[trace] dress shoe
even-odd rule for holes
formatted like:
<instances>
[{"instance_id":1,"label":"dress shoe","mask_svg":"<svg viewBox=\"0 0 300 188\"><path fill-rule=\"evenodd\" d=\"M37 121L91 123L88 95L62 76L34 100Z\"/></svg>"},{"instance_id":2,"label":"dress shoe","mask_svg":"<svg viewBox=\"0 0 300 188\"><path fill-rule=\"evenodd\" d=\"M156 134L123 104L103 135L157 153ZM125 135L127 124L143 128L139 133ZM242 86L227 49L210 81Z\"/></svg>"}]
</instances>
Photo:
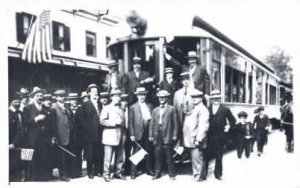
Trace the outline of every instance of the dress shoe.
<instances>
[{"instance_id":1,"label":"dress shoe","mask_svg":"<svg viewBox=\"0 0 300 188\"><path fill-rule=\"evenodd\" d=\"M70 178L66 176L62 176L61 175L60 180L67 182L71 181L70 180Z\"/></svg>"},{"instance_id":2,"label":"dress shoe","mask_svg":"<svg viewBox=\"0 0 300 188\"><path fill-rule=\"evenodd\" d=\"M175 180L175 176L170 176L170 180L174 181Z\"/></svg>"},{"instance_id":3,"label":"dress shoe","mask_svg":"<svg viewBox=\"0 0 300 188\"><path fill-rule=\"evenodd\" d=\"M94 179L94 175L90 174L88 176L89 179Z\"/></svg>"},{"instance_id":4,"label":"dress shoe","mask_svg":"<svg viewBox=\"0 0 300 188\"><path fill-rule=\"evenodd\" d=\"M221 181L222 179L222 177L220 176L215 176L216 179Z\"/></svg>"},{"instance_id":5,"label":"dress shoe","mask_svg":"<svg viewBox=\"0 0 300 188\"><path fill-rule=\"evenodd\" d=\"M99 172L95 173L95 176L101 177L104 176L100 173Z\"/></svg>"},{"instance_id":6,"label":"dress shoe","mask_svg":"<svg viewBox=\"0 0 300 188\"><path fill-rule=\"evenodd\" d=\"M152 179L153 180L159 179L161 176L157 174L153 176Z\"/></svg>"},{"instance_id":7,"label":"dress shoe","mask_svg":"<svg viewBox=\"0 0 300 188\"><path fill-rule=\"evenodd\" d=\"M154 176L154 172L150 171L149 171L145 174L152 176Z\"/></svg>"},{"instance_id":8,"label":"dress shoe","mask_svg":"<svg viewBox=\"0 0 300 188\"><path fill-rule=\"evenodd\" d=\"M126 180L126 177L121 174L119 175L115 175L115 178L118 179L122 180Z\"/></svg>"},{"instance_id":9,"label":"dress shoe","mask_svg":"<svg viewBox=\"0 0 300 188\"><path fill-rule=\"evenodd\" d=\"M131 179L133 180L137 178L136 177L135 175L131 175Z\"/></svg>"},{"instance_id":10,"label":"dress shoe","mask_svg":"<svg viewBox=\"0 0 300 188\"><path fill-rule=\"evenodd\" d=\"M104 180L107 182L111 182L112 180L110 177L106 176L104 176Z\"/></svg>"}]
</instances>

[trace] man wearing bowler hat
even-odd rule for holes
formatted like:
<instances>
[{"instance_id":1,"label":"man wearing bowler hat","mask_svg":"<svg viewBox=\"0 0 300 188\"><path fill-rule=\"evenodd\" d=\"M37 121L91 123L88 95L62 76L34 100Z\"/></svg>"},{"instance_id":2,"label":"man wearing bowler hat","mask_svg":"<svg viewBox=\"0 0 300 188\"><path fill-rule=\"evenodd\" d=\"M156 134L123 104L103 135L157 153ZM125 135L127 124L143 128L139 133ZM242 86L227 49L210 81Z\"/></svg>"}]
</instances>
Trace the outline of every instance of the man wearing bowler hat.
<instances>
[{"instance_id":1,"label":"man wearing bowler hat","mask_svg":"<svg viewBox=\"0 0 300 188\"><path fill-rule=\"evenodd\" d=\"M82 141L84 145L84 151L86 156L87 164L87 174L90 179L92 179L96 176L102 176L103 158L103 147L101 141L102 129L100 123L100 113L102 109L101 105L99 103L99 87L95 84L90 84L87 89L87 93L89 94L90 98L87 102L83 103L81 108L80 115L80 121L81 129Z\"/></svg>"},{"instance_id":2,"label":"man wearing bowler hat","mask_svg":"<svg viewBox=\"0 0 300 188\"><path fill-rule=\"evenodd\" d=\"M189 51L188 54L189 71L190 81L190 86L199 90L203 92L205 96L209 95L210 93L210 79L205 67L200 65L199 62L199 58L196 52L194 51Z\"/></svg>"},{"instance_id":3,"label":"man wearing bowler hat","mask_svg":"<svg viewBox=\"0 0 300 188\"><path fill-rule=\"evenodd\" d=\"M110 70L110 72L106 75L105 84L107 87L107 91L110 92L111 90L120 89L123 91L124 91L125 87L124 89L125 80L124 75L118 71L118 62L114 60L110 60L108 66Z\"/></svg>"},{"instance_id":4,"label":"man wearing bowler hat","mask_svg":"<svg viewBox=\"0 0 300 188\"><path fill-rule=\"evenodd\" d=\"M136 97L135 99L134 92L135 92L137 87L142 86L146 86L153 83L154 81L154 77L150 77L150 75L148 72L144 71L141 70L141 65L142 61L140 57L135 56L133 59L133 70L126 74L126 82L125 86L127 90L127 92L129 96L129 103L130 105L136 102Z\"/></svg>"},{"instance_id":5,"label":"man wearing bowler hat","mask_svg":"<svg viewBox=\"0 0 300 188\"><path fill-rule=\"evenodd\" d=\"M24 107L22 118L22 122L27 131L25 135L25 143L24 147L27 148L34 149L33 159L26 166L26 181L45 181L49 179L48 174L49 176L49 170L45 166L45 161L49 160L45 154L45 150L48 148L44 146L51 142L51 136L47 137L44 136L49 133L46 131L50 129L53 125L50 117L42 104L43 96L46 92L45 90L38 88L40 87L35 87L33 91L30 94L30 96L33 100L33 102Z\"/></svg>"},{"instance_id":6,"label":"man wearing bowler hat","mask_svg":"<svg viewBox=\"0 0 300 188\"><path fill-rule=\"evenodd\" d=\"M129 125L130 139L133 143L132 142L133 149L133 153L137 152L140 148L139 147L135 142L138 142L149 154L145 157L146 169L145 169L148 175L153 175L153 173L151 167L151 160L152 154L150 144L148 138L150 121L151 119L152 108L153 109L151 104L147 103L146 102L146 96L148 92L144 87L137 87L135 94L136 94L138 101L130 107L129 116ZM136 178L137 168L138 167L133 164L132 163L131 170L131 179L135 179Z\"/></svg>"},{"instance_id":7,"label":"man wearing bowler hat","mask_svg":"<svg viewBox=\"0 0 300 188\"><path fill-rule=\"evenodd\" d=\"M193 89L190 94L192 98L193 102L193 109L190 114L186 115L183 126L183 144L189 151L192 164L193 174L193 181L202 181L205 179L204 174L205 173L204 168L206 167L204 157L204 151L207 147L207 131L209 127L209 112L203 103L203 92L196 89Z\"/></svg>"},{"instance_id":8,"label":"man wearing bowler hat","mask_svg":"<svg viewBox=\"0 0 300 188\"><path fill-rule=\"evenodd\" d=\"M72 111L66 106L65 102L67 94L66 94L65 90L59 89L54 92L54 96L56 97L56 103L53 104L52 108L54 112L55 121L56 127L57 143L61 146L68 150L72 149L71 148L71 133L74 129L74 125ZM58 160L60 179L63 181L70 181L71 163L70 164L71 158L71 157L63 151L57 148Z\"/></svg>"},{"instance_id":9,"label":"man wearing bowler hat","mask_svg":"<svg viewBox=\"0 0 300 188\"><path fill-rule=\"evenodd\" d=\"M174 76L174 72L173 68L167 67L169 68L165 68L165 78L160 84L160 90L165 90L169 92L170 94L168 102L169 104L173 105L173 102L174 94L179 88L179 83L174 79L173 74Z\"/></svg>"},{"instance_id":10,"label":"man wearing bowler hat","mask_svg":"<svg viewBox=\"0 0 300 188\"><path fill-rule=\"evenodd\" d=\"M164 153L166 157L166 161L169 175L171 180L175 180L175 171L174 162L171 154L174 146L177 139L179 129L178 124L178 117L175 108L167 103L167 98L170 94L165 90L161 90L156 94L159 99L160 106L156 107L153 111L149 128L149 141L152 142L155 148L155 174L153 180L160 178L161 174L163 160L162 162L162 154Z\"/></svg>"},{"instance_id":11,"label":"man wearing bowler hat","mask_svg":"<svg viewBox=\"0 0 300 188\"><path fill-rule=\"evenodd\" d=\"M210 125L208 131L208 137L207 160L206 158L207 165L206 170L207 172L209 163L208 158L215 158L215 165L214 174L216 179L221 180L222 180L222 173L223 171L222 166L222 161L224 145L226 140L226 135L229 131L230 128L234 126L236 121L234 117L229 108L228 108L222 104L221 103L221 99L222 97L220 91L216 90L215 90L211 92L211 97L210 97L212 105L209 107L210 117ZM229 124L226 124L228 120Z\"/></svg>"}]
</instances>

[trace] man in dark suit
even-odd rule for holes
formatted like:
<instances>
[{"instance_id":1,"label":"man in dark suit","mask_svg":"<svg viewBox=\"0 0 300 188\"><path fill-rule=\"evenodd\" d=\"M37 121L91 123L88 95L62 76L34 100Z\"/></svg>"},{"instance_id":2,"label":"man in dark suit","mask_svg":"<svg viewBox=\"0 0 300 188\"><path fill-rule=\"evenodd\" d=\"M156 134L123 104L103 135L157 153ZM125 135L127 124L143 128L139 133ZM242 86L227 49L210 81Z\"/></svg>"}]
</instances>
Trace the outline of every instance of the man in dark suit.
<instances>
[{"instance_id":1,"label":"man in dark suit","mask_svg":"<svg viewBox=\"0 0 300 188\"><path fill-rule=\"evenodd\" d=\"M46 91L37 87L31 92L30 96L33 100L33 102L25 107L22 116L22 121L26 130L25 139L25 148L29 148L34 149L33 157L30 163L26 167L26 181L44 181L48 179L47 175L49 174L49 170L45 166L45 161L48 161L49 159L47 155L44 155L46 151L49 151L49 146L53 139L53 135L51 133L53 129L53 118L48 112L42 104L43 96Z\"/></svg>"},{"instance_id":2,"label":"man in dark suit","mask_svg":"<svg viewBox=\"0 0 300 188\"><path fill-rule=\"evenodd\" d=\"M169 94L166 90L160 90L157 95L159 99L160 106L155 108L153 111L149 129L149 141L153 142L155 149L155 174L153 180L160 178L161 174L162 166L162 153L164 153L166 157L166 160L168 168L168 172L171 180L175 180L175 171L174 162L171 154L176 141L179 129L178 124L178 120L175 108L167 103L167 98Z\"/></svg>"},{"instance_id":3,"label":"man in dark suit","mask_svg":"<svg viewBox=\"0 0 300 188\"><path fill-rule=\"evenodd\" d=\"M87 164L87 172L89 179L93 179L95 175L100 177L102 176L103 164L103 147L100 143L101 137L100 138L101 133L100 120L100 113L102 108L99 102L99 87L95 84L90 84L87 89L87 91L90 96L90 100L82 104L80 115L80 120L81 124L80 131L81 137L84 144L84 151L86 156Z\"/></svg>"},{"instance_id":4,"label":"man in dark suit","mask_svg":"<svg viewBox=\"0 0 300 188\"><path fill-rule=\"evenodd\" d=\"M175 80L173 76L174 72L173 68L167 67L169 68L165 68L165 78L164 80L160 82L160 90L165 90L169 92L170 94L169 98L168 99L168 103L171 105L173 105L173 102L174 94L179 88L180 87L178 82Z\"/></svg>"},{"instance_id":5,"label":"man in dark suit","mask_svg":"<svg viewBox=\"0 0 300 188\"><path fill-rule=\"evenodd\" d=\"M141 62L142 62L140 57L134 57L133 60L133 70L126 74L126 77L125 86L127 90L127 92L129 96L129 103L130 105L136 102L136 97L135 99L134 92L135 92L137 87L142 86L146 87L147 86L150 84L151 85L154 81L154 77L150 77L150 74L147 72L141 70Z\"/></svg>"},{"instance_id":6,"label":"man in dark suit","mask_svg":"<svg viewBox=\"0 0 300 188\"><path fill-rule=\"evenodd\" d=\"M65 102L66 96L66 92L63 90L58 90L53 93L56 97L57 102L53 104L52 109L55 115L56 133L55 133L57 138L58 144L65 148L66 149L70 150L70 140L71 133L74 127L73 121L72 112L69 108L66 107ZM59 171L60 179L63 181L70 181L69 176L70 178L70 172L71 166L70 162L71 160L70 156L63 151L61 150L57 150L59 167Z\"/></svg>"},{"instance_id":7,"label":"man in dark suit","mask_svg":"<svg viewBox=\"0 0 300 188\"><path fill-rule=\"evenodd\" d=\"M22 178L22 170L23 170L22 166L22 162L20 159L20 153L14 148L20 147L21 144L23 140L23 135L24 133L23 128L21 122L21 114L19 110L20 104L20 97L18 96L14 96L13 100L11 102L9 109L9 181L20 181Z\"/></svg>"},{"instance_id":8,"label":"man in dark suit","mask_svg":"<svg viewBox=\"0 0 300 188\"><path fill-rule=\"evenodd\" d=\"M200 64L198 64L199 60L198 61L198 56L195 51L191 51L187 53L189 54L188 55L189 68L190 80L191 80L190 85L195 88L201 91L203 91L204 95L206 95L206 96L210 94L210 78L208 73L207 72L205 67Z\"/></svg>"},{"instance_id":9,"label":"man in dark suit","mask_svg":"<svg viewBox=\"0 0 300 188\"><path fill-rule=\"evenodd\" d=\"M230 128L234 126L236 121L229 108L228 108L221 104L221 92L216 90L211 92L211 99L212 105L209 109L210 115L210 126L208 130L208 141L207 162L207 166L206 170L208 170L208 167L209 163L208 158L216 158L214 174L217 180L222 180L222 162L223 152L226 135ZM226 124L228 120L229 124Z\"/></svg>"},{"instance_id":10,"label":"man in dark suit","mask_svg":"<svg viewBox=\"0 0 300 188\"><path fill-rule=\"evenodd\" d=\"M124 89L125 80L124 75L118 71L118 62L114 61L116 60L111 60L108 65L110 70L110 71L106 76L105 82L107 89L108 92L112 91L110 90L121 89L123 92L125 88Z\"/></svg>"},{"instance_id":11,"label":"man in dark suit","mask_svg":"<svg viewBox=\"0 0 300 188\"><path fill-rule=\"evenodd\" d=\"M151 158L152 154L150 144L148 138L148 130L151 118L152 107L153 106L148 103L145 102L147 93L146 89L143 87L138 87L136 90L135 94L137 95L138 101L130 107L129 114L129 126L130 140L133 142L138 142L147 152L148 150L149 155L147 155L145 159L146 163L146 170L149 175L153 175L153 173L151 167ZM131 171L131 179L135 179L136 175L136 166L132 164ZM133 153L137 152L139 150L139 146L135 143L133 143Z\"/></svg>"}]
</instances>

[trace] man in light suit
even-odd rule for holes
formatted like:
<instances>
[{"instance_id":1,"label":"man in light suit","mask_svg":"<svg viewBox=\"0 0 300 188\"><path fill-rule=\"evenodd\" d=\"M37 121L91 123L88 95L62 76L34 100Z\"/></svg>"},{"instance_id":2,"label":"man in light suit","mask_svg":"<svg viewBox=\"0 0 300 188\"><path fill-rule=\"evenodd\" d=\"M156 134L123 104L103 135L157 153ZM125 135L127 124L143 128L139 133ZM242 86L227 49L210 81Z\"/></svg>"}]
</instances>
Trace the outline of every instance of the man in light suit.
<instances>
[{"instance_id":1,"label":"man in light suit","mask_svg":"<svg viewBox=\"0 0 300 188\"><path fill-rule=\"evenodd\" d=\"M112 180L111 177L115 177L115 178L124 180L127 179L123 176L122 171L125 160L125 155L122 137L125 133L125 118L123 109L121 107L121 97L122 92L118 89L119 90L112 90L110 94L111 94L111 98L112 102L108 106L102 110L100 117L100 121L103 128L102 138L102 142L104 146L104 167L103 174L105 182L109 182ZM111 161L114 157L115 161Z\"/></svg>"},{"instance_id":2,"label":"man in light suit","mask_svg":"<svg viewBox=\"0 0 300 188\"><path fill-rule=\"evenodd\" d=\"M118 62L114 61L116 60L111 60L108 65L110 70L110 71L106 76L105 83L107 87L107 91L110 92L111 90L120 89L123 91L124 91L125 78L123 74L118 71Z\"/></svg>"},{"instance_id":3,"label":"man in light suit","mask_svg":"<svg viewBox=\"0 0 300 188\"><path fill-rule=\"evenodd\" d=\"M135 99L134 92L135 92L137 87L142 86L146 87L148 85L153 83L154 81L154 77L150 77L150 74L147 72L141 70L141 65L142 61L140 57L134 57L133 60L133 70L126 74L126 77L125 86L127 90L127 92L129 96L129 103L130 105L136 102L136 97Z\"/></svg>"},{"instance_id":4,"label":"man in light suit","mask_svg":"<svg viewBox=\"0 0 300 188\"><path fill-rule=\"evenodd\" d=\"M216 179L221 180L222 180L222 162L223 152L226 136L230 128L234 127L236 121L234 117L229 108L228 108L222 104L221 103L221 95L220 91L215 90L211 92L211 97L212 105L209 109L210 115L210 126L208 132L208 144L207 153L208 158L215 158L215 165L214 174ZM206 172L208 169L208 164L209 166L208 159L207 158L207 163ZM228 120L229 124L226 124Z\"/></svg>"},{"instance_id":5,"label":"man in light suit","mask_svg":"<svg viewBox=\"0 0 300 188\"><path fill-rule=\"evenodd\" d=\"M209 127L209 114L208 110L202 102L203 98L203 93L195 88L190 95L193 100L194 107L191 114L187 115L184 122L183 129L183 143L185 147L189 149L191 159L192 163L193 175L193 181L202 181L206 178L204 176L203 178L205 165L204 156L204 150L207 146L207 131Z\"/></svg>"},{"instance_id":6,"label":"man in light suit","mask_svg":"<svg viewBox=\"0 0 300 188\"><path fill-rule=\"evenodd\" d=\"M65 104L66 94L65 90L57 90L53 93L56 97L57 102L53 104L52 109L54 113L55 122L56 126L56 132L55 134L59 145L69 150L71 148L70 145L71 131L73 130L74 126L72 114L72 111L68 108L67 108ZM61 180L66 181L70 181L69 176L70 178L71 165L70 160L71 160L70 156L65 153L64 151L58 150L57 150L59 158L59 172Z\"/></svg>"},{"instance_id":7,"label":"man in light suit","mask_svg":"<svg viewBox=\"0 0 300 188\"><path fill-rule=\"evenodd\" d=\"M153 110L149 130L149 141L153 142L155 149L155 174L153 180L160 178L161 174L162 166L162 153L164 153L166 157L166 160L168 168L168 172L171 180L175 180L175 170L174 163L171 152L172 152L174 146L177 139L178 131L178 121L177 114L175 108L167 103L167 98L170 94L164 90L160 90L157 95L159 99L160 105Z\"/></svg>"},{"instance_id":8,"label":"man in light suit","mask_svg":"<svg viewBox=\"0 0 300 188\"><path fill-rule=\"evenodd\" d=\"M80 123L80 128L79 126L81 138L84 145L84 151L86 156L87 164L87 172L89 179L93 179L95 175L100 177L102 176L103 154L103 147L100 143L101 135L100 117L100 113L102 108L99 102L99 87L95 84L90 84L87 89L87 93L88 93L91 99L83 103L81 108L79 117Z\"/></svg>"},{"instance_id":9,"label":"man in light suit","mask_svg":"<svg viewBox=\"0 0 300 188\"><path fill-rule=\"evenodd\" d=\"M191 82L190 83L191 87L195 88L205 93L203 94L206 96L210 94L210 78L208 73L207 72L205 67L200 64L198 64L199 61L197 53L194 51L189 51L188 54L189 70L189 74Z\"/></svg>"},{"instance_id":10,"label":"man in light suit","mask_svg":"<svg viewBox=\"0 0 300 188\"><path fill-rule=\"evenodd\" d=\"M137 142L150 154L148 155L147 155L145 159L146 163L146 170L147 174L152 175L153 175L153 173L151 167L151 159L152 153L150 145L148 138L150 121L151 120L152 106L151 104L147 103L146 102L146 98L147 92L145 88L143 87L138 87L135 93L138 99L138 102L137 102L131 106L130 105L129 118L129 127L130 139L133 143L133 153L138 152L139 148L135 142ZM136 166L132 164L131 169L131 179L135 179L136 177Z\"/></svg>"}]
</instances>

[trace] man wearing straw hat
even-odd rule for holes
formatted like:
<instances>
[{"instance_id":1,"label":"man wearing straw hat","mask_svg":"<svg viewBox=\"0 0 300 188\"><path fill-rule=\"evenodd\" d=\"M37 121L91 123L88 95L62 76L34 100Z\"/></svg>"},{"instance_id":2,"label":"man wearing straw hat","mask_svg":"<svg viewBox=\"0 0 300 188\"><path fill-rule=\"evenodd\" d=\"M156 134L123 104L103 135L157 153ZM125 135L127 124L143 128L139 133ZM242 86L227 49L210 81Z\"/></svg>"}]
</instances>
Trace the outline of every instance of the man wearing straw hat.
<instances>
[{"instance_id":1,"label":"man wearing straw hat","mask_svg":"<svg viewBox=\"0 0 300 188\"><path fill-rule=\"evenodd\" d=\"M162 166L162 154L164 153L166 157L166 161L169 175L171 180L175 180L175 171L174 162L171 154L174 146L177 139L179 129L178 124L178 119L175 108L167 103L167 98L170 94L164 90L160 90L157 94L158 99L159 97L160 106L156 107L153 111L149 129L149 141L152 142L155 148L155 174L153 180L160 178L161 174Z\"/></svg>"},{"instance_id":2,"label":"man wearing straw hat","mask_svg":"<svg viewBox=\"0 0 300 188\"><path fill-rule=\"evenodd\" d=\"M102 143L104 146L104 163L103 176L105 181L108 182L112 181L111 177L116 177L114 178L125 180L125 178L122 173L122 171L125 160L124 145L123 147L122 140L123 134L125 134L125 121L124 112L120 105L121 105L121 94L122 94L121 90L117 89L118 90L112 90L110 94L112 102L108 106L102 110L100 117L100 122L103 127L102 138Z\"/></svg>"},{"instance_id":3,"label":"man wearing straw hat","mask_svg":"<svg viewBox=\"0 0 300 188\"><path fill-rule=\"evenodd\" d=\"M168 102L169 104L173 105L173 103L174 93L179 89L179 85L177 81L174 79L173 74L174 76L174 72L173 68L169 67L165 68L165 78L160 84L160 90L165 90L169 92L170 94Z\"/></svg>"},{"instance_id":4,"label":"man wearing straw hat","mask_svg":"<svg viewBox=\"0 0 300 188\"><path fill-rule=\"evenodd\" d=\"M129 125L130 139L133 143L132 142L133 148L133 153L137 152L140 148L139 147L135 142L139 143L146 151L150 154L146 156L145 161L146 165L146 169L147 174L152 175L153 175L150 162L152 154L150 144L148 138L148 128L150 124L152 108L152 104L146 103L146 96L148 92L144 87L137 87L135 94L137 97L138 101L130 107L129 118ZM131 170L131 179L135 179L136 177L137 166L136 166L132 163Z\"/></svg>"}]
</instances>

